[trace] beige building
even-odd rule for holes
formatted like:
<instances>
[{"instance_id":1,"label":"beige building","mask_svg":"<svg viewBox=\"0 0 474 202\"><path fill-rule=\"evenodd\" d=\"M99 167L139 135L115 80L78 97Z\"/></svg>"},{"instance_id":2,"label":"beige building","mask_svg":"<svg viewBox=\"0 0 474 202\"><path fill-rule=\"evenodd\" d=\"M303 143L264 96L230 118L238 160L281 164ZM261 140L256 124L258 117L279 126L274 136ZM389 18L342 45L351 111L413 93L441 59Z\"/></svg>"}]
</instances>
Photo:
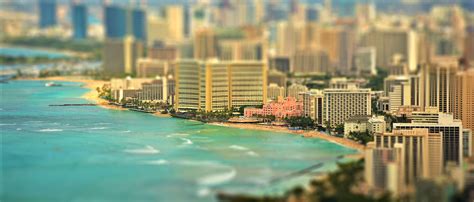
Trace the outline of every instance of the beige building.
<instances>
[{"instance_id":1,"label":"beige building","mask_svg":"<svg viewBox=\"0 0 474 202\"><path fill-rule=\"evenodd\" d=\"M308 91L308 88L304 85L294 83L288 87L287 90L287 96L290 97L297 98L297 100L302 100L302 94L300 94Z\"/></svg>"},{"instance_id":2,"label":"beige building","mask_svg":"<svg viewBox=\"0 0 474 202\"><path fill-rule=\"evenodd\" d=\"M323 101L324 99L322 91L318 90L315 90L311 89L311 90L302 94L303 98L303 106L304 116L309 117L314 120L316 124L321 125L323 124Z\"/></svg>"},{"instance_id":3,"label":"beige building","mask_svg":"<svg viewBox=\"0 0 474 202\"><path fill-rule=\"evenodd\" d=\"M268 83L273 83L277 84L277 85L285 88L286 90L287 84L287 76L286 74L275 69L270 69L268 75Z\"/></svg>"},{"instance_id":4,"label":"beige building","mask_svg":"<svg viewBox=\"0 0 474 202\"><path fill-rule=\"evenodd\" d=\"M429 133L439 133L438 137L442 138L442 149L439 149L443 152L442 168L444 169L448 163L453 163L458 166L462 166L463 152L463 148L462 133L463 129L461 121L453 119L452 114L441 113L433 111L434 112L413 112L411 116L407 118L412 121L409 123L393 123L393 129L408 130L418 128L425 128L429 130Z\"/></svg>"},{"instance_id":5,"label":"beige building","mask_svg":"<svg viewBox=\"0 0 474 202\"><path fill-rule=\"evenodd\" d=\"M166 45L162 43L156 43L151 46L150 45L148 49L147 56L148 58L162 60L169 61L173 61L177 59L178 57L179 56L177 47L173 45Z\"/></svg>"},{"instance_id":6,"label":"beige building","mask_svg":"<svg viewBox=\"0 0 474 202\"><path fill-rule=\"evenodd\" d=\"M361 37L360 44L365 47L375 47L376 51L376 63L378 67L387 68L388 65L390 65L392 58L395 54L401 54L405 58L407 58L407 64L411 70L416 70L417 59L416 34L412 31L399 30L389 29L371 29Z\"/></svg>"},{"instance_id":7,"label":"beige building","mask_svg":"<svg viewBox=\"0 0 474 202\"><path fill-rule=\"evenodd\" d=\"M375 75L377 74L376 65L376 49L373 47L361 47L356 50L354 57L354 61L355 71L356 75Z\"/></svg>"},{"instance_id":8,"label":"beige building","mask_svg":"<svg viewBox=\"0 0 474 202\"><path fill-rule=\"evenodd\" d=\"M174 96L175 83L173 78L174 77L171 76L167 77L157 77L153 80L149 82L142 83L142 90L137 93L137 97L139 101L156 102L158 102L167 103L171 105L173 104Z\"/></svg>"},{"instance_id":9,"label":"beige building","mask_svg":"<svg viewBox=\"0 0 474 202\"><path fill-rule=\"evenodd\" d=\"M386 130L387 126L384 116L372 116L368 121L367 125L367 129L369 133L369 134L380 133L384 133Z\"/></svg>"},{"instance_id":10,"label":"beige building","mask_svg":"<svg viewBox=\"0 0 474 202\"><path fill-rule=\"evenodd\" d=\"M383 147L376 147L374 142L370 142L367 144L367 148L364 152L364 175L367 185L370 190L383 191L389 191L396 196L400 195L402 193L407 189L404 183L405 176L403 171L405 159L405 155L404 146L401 144L394 144L393 148Z\"/></svg>"},{"instance_id":11,"label":"beige building","mask_svg":"<svg viewBox=\"0 0 474 202\"><path fill-rule=\"evenodd\" d=\"M137 59L143 56L143 45L140 41L135 41L132 36L128 36L123 39L106 39L103 50L103 69L105 74L111 76L123 76L127 74L130 75L136 73L136 63Z\"/></svg>"},{"instance_id":12,"label":"beige building","mask_svg":"<svg viewBox=\"0 0 474 202\"><path fill-rule=\"evenodd\" d=\"M223 61L247 60L254 60L254 61L266 59L267 57L266 52L267 48L264 40L258 39L223 39L218 41L218 58Z\"/></svg>"},{"instance_id":13,"label":"beige building","mask_svg":"<svg viewBox=\"0 0 474 202\"><path fill-rule=\"evenodd\" d=\"M142 78L151 77L162 76L166 76L170 74L172 74L172 70L171 65L169 62L161 60L155 59L145 58L141 58L137 60L137 69L136 73L137 77Z\"/></svg>"},{"instance_id":14,"label":"beige building","mask_svg":"<svg viewBox=\"0 0 474 202\"><path fill-rule=\"evenodd\" d=\"M165 8L166 10L166 19L168 27L168 37L167 39L172 41L175 42L181 42L184 38L184 11L185 13L183 6L179 5L170 5Z\"/></svg>"},{"instance_id":15,"label":"beige building","mask_svg":"<svg viewBox=\"0 0 474 202\"><path fill-rule=\"evenodd\" d=\"M273 101L277 101L279 97L283 97L282 98L286 97L285 88L274 83L270 83L268 86L268 88L267 99Z\"/></svg>"},{"instance_id":16,"label":"beige building","mask_svg":"<svg viewBox=\"0 0 474 202\"><path fill-rule=\"evenodd\" d=\"M317 32L317 47L324 51L328 54L330 62L337 67L336 70L342 73L348 73L352 65L353 58L355 51L355 35L352 31L341 28L325 28L321 27Z\"/></svg>"},{"instance_id":17,"label":"beige building","mask_svg":"<svg viewBox=\"0 0 474 202\"><path fill-rule=\"evenodd\" d=\"M345 77L334 77L333 79L332 77L329 83L329 88L336 89L341 89L356 88L360 88L362 82L358 80L353 79L349 79Z\"/></svg>"},{"instance_id":18,"label":"beige building","mask_svg":"<svg viewBox=\"0 0 474 202\"><path fill-rule=\"evenodd\" d=\"M202 65L202 63L196 60L179 60L175 67L175 76L176 86L175 90L176 96L175 106L175 110L180 111L193 111L201 109L199 99L200 101L200 76Z\"/></svg>"},{"instance_id":19,"label":"beige building","mask_svg":"<svg viewBox=\"0 0 474 202\"><path fill-rule=\"evenodd\" d=\"M195 110L216 111L229 110L243 106L257 106L266 103L267 97L267 68L264 63L257 61L245 61L223 62L215 60L211 60L204 62L193 60L185 60L177 62L175 70L176 88L176 101L175 108L179 111Z\"/></svg>"},{"instance_id":20,"label":"beige building","mask_svg":"<svg viewBox=\"0 0 474 202\"><path fill-rule=\"evenodd\" d=\"M364 115L360 115L358 116L354 116L344 121L344 137L347 138L350 134L352 132L360 133L364 133L368 131L367 124L368 126L368 120L372 117Z\"/></svg>"},{"instance_id":21,"label":"beige building","mask_svg":"<svg viewBox=\"0 0 474 202\"><path fill-rule=\"evenodd\" d=\"M217 39L213 30L209 28L202 28L204 29L197 30L194 35L194 57L195 59L204 60L214 58L218 57L217 52Z\"/></svg>"},{"instance_id":22,"label":"beige building","mask_svg":"<svg viewBox=\"0 0 474 202\"><path fill-rule=\"evenodd\" d=\"M151 14L150 13L147 17L147 40L148 44L152 44L157 41L165 41L169 36L169 26L167 20L156 16Z\"/></svg>"},{"instance_id":23,"label":"beige building","mask_svg":"<svg viewBox=\"0 0 474 202\"><path fill-rule=\"evenodd\" d=\"M463 127L470 129L474 131L474 69L470 69L456 74L453 91L453 110L454 118L462 120Z\"/></svg>"},{"instance_id":24,"label":"beige building","mask_svg":"<svg viewBox=\"0 0 474 202\"><path fill-rule=\"evenodd\" d=\"M410 84L408 83L403 83L399 85L392 86L391 90L389 93L389 102L390 112L394 113L398 111L401 106L410 106L411 102L410 91Z\"/></svg>"},{"instance_id":25,"label":"beige building","mask_svg":"<svg viewBox=\"0 0 474 202\"><path fill-rule=\"evenodd\" d=\"M116 78L114 78L110 80L111 84L111 90L124 89L141 89L142 85L142 83L150 82L154 79L150 78L134 78L128 77L124 79Z\"/></svg>"},{"instance_id":26,"label":"beige building","mask_svg":"<svg viewBox=\"0 0 474 202\"><path fill-rule=\"evenodd\" d=\"M443 137L442 133L429 133L428 128L413 128L415 129L402 130L396 129L389 133L375 133L374 139L376 147L387 148L392 148L397 142L405 146L405 159L407 159L404 170L406 178L404 183L408 185L414 183L416 179L423 178L434 178L442 174L443 168L443 145L442 143Z\"/></svg>"},{"instance_id":27,"label":"beige building","mask_svg":"<svg viewBox=\"0 0 474 202\"><path fill-rule=\"evenodd\" d=\"M431 59L433 62L429 64L422 64L418 76L418 92L419 106L423 109L427 107L437 107L440 112L451 113L453 112L452 106L453 92L453 88L455 84L456 73L458 69L458 63L457 58L453 57L440 57Z\"/></svg>"},{"instance_id":28,"label":"beige building","mask_svg":"<svg viewBox=\"0 0 474 202\"><path fill-rule=\"evenodd\" d=\"M332 127L336 127L337 125L342 124L348 119L354 116L359 115L371 115L371 89L347 88L349 89L326 89L323 91L324 97L324 105L323 124L328 125Z\"/></svg>"},{"instance_id":29,"label":"beige building","mask_svg":"<svg viewBox=\"0 0 474 202\"><path fill-rule=\"evenodd\" d=\"M294 54L292 60L292 68L294 73L307 74L313 73L324 74L329 74L332 70L328 55L327 53L321 50L311 49L298 49Z\"/></svg>"}]
</instances>

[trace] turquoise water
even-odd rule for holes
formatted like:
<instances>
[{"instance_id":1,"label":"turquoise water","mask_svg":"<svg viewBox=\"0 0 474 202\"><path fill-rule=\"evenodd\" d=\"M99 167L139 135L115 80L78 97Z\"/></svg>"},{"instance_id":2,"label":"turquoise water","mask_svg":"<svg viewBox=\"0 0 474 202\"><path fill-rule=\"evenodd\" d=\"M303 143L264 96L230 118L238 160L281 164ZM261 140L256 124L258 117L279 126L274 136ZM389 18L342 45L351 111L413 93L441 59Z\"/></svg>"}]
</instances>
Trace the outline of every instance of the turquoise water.
<instances>
[{"instance_id":1,"label":"turquoise water","mask_svg":"<svg viewBox=\"0 0 474 202\"><path fill-rule=\"evenodd\" d=\"M1 159L1 201L121 201L125 200L166 201L215 201L214 192L221 191L263 194L278 193L296 184L303 184L308 181L309 175L287 181L271 184L270 180L321 162L325 164L319 171L334 169L337 156L356 152L355 151L323 140L303 138L295 135L238 129L207 125L197 122L171 118L159 118L146 114L134 112L109 110L98 107L49 107L48 104L77 103L88 103L79 97L88 90L80 88L77 83L67 83L62 87L44 87L44 81L13 81L8 84L1 84Z\"/></svg>"},{"instance_id":2,"label":"turquoise water","mask_svg":"<svg viewBox=\"0 0 474 202\"><path fill-rule=\"evenodd\" d=\"M27 48L19 47L0 47L0 55L4 56L19 57L39 57L58 58L62 58L69 57L68 55L60 52L45 50Z\"/></svg>"}]
</instances>

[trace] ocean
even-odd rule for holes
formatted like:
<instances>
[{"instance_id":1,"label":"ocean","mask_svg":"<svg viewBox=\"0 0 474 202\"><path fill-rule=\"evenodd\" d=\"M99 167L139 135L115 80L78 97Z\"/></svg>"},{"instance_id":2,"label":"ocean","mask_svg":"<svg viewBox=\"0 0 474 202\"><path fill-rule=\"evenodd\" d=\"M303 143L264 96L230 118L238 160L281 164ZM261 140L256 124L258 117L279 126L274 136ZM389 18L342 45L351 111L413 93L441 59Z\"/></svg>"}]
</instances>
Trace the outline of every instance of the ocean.
<instances>
[{"instance_id":1,"label":"ocean","mask_svg":"<svg viewBox=\"0 0 474 202\"><path fill-rule=\"evenodd\" d=\"M89 90L81 88L79 83L61 82L63 87L44 87L45 81L12 81L7 84L1 84L0 114L1 146L1 187L0 200L5 201L98 201L216 201L215 193L219 191L234 193L269 194L280 194L296 185L305 185L312 176L305 176L274 182L272 180L319 163L325 164L315 172L324 172L335 169L338 156L355 153L356 151L324 140L304 138L290 134L240 129L208 125L198 122L172 118L159 117L137 112L109 110L95 106L83 107L53 107L47 105L70 103L90 103L80 96Z\"/></svg>"}]
</instances>

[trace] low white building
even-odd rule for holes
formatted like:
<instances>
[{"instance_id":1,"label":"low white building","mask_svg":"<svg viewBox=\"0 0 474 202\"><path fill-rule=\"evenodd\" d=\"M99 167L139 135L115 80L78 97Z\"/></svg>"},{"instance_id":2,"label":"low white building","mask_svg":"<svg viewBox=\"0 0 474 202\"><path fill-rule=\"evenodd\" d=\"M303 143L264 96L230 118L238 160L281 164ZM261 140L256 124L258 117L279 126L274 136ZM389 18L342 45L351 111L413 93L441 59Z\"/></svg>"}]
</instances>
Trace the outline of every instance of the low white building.
<instances>
[{"instance_id":1,"label":"low white building","mask_svg":"<svg viewBox=\"0 0 474 202\"><path fill-rule=\"evenodd\" d=\"M355 116L345 121L344 126L344 137L346 137L352 132L367 132L370 134L377 133L381 133L385 132L386 128L386 123L384 119L384 116Z\"/></svg>"},{"instance_id":2,"label":"low white building","mask_svg":"<svg viewBox=\"0 0 474 202\"><path fill-rule=\"evenodd\" d=\"M368 130L367 125L368 125L368 121L370 118L370 116L361 115L359 116L354 116L350 118L344 122L344 137L347 138L350 133L353 132L365 132Z\"/></svg>"},{"instance_id":3,"label":"low white building","mask_svg":"<svg viewBox=\"0 0 474 202\"><path fill-rule=\"evenodd\" d=\"M373 116L368 120L367 127L368 131L370 134L377 133L381 133L385 132L386 128L386 123L384 117L385 116Z\"/></svg>"}]
</instances>

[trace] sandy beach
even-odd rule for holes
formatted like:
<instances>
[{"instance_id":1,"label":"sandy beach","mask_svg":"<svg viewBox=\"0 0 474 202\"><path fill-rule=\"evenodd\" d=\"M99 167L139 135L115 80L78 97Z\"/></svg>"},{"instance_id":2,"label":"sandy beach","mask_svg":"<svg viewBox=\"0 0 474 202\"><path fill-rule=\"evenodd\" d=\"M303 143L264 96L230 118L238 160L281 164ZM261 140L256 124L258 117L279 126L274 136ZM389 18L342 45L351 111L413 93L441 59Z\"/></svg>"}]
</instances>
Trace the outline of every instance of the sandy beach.
<instances>
[{"instance_id":1,"label":"sandy beach","mask_svg":"<svg viewBox=\"0 0 474 202\"><path fill-rule=\"evenodd\" d=\"M86 93L81 97L92 102L103 108L117 110L127 110L123 108L118 106L112 105L110 105L108 101L99 97L98 94L99 95L96 89L99 87L100 89L104 84L108 84L110 82L106 81L94 80L89 77L79 76L60 76L56 77L39 78L33 79L26 79L29 80L55 81L79 82L85 84L81 87L88 88L90 91Z\"/></svg>"}]
</instances>

